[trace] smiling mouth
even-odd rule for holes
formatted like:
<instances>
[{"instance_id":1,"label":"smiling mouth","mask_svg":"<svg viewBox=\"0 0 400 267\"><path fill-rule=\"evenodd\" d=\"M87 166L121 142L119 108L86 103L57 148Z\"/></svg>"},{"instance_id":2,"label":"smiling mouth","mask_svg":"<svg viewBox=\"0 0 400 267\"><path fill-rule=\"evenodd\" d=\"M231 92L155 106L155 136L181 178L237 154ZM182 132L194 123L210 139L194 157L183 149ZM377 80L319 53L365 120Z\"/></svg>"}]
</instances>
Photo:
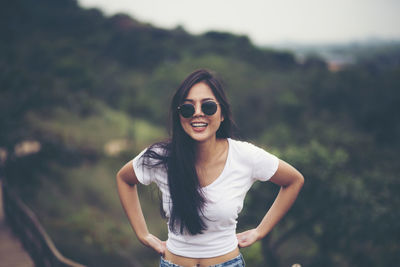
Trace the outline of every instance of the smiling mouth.
<instances>
[{"instance_id":1,"label":"smiling mouth","mask_svg":"<svg viewBox=\"0 0 400 267\"><path fill-rule=\"evenodd\" d=\"M191 126L195 128L205 127L209 124L205 123L202 123L196 122L195 123L191 123Z\"/></svg>"}]
</instances>

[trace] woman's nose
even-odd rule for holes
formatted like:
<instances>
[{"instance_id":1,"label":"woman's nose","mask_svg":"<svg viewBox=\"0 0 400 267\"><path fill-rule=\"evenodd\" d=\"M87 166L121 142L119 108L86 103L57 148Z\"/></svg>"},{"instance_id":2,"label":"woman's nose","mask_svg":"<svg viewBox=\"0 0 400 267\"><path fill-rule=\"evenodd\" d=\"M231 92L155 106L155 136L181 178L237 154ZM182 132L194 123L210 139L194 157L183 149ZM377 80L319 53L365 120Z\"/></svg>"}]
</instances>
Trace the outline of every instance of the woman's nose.
<instances>
[{"instance_id":1,"label":"woman's nose","mask_svg":"<svg viewBox=\"0 0 400 267\"><path fill-rule=\"evenodd\" d=\"M201 103L197 103L193 106L195 107L195 112L193 116L195 117L196 116L204 116L204 112L203 114L201 107Z\"/></svg>"}]
</instances>

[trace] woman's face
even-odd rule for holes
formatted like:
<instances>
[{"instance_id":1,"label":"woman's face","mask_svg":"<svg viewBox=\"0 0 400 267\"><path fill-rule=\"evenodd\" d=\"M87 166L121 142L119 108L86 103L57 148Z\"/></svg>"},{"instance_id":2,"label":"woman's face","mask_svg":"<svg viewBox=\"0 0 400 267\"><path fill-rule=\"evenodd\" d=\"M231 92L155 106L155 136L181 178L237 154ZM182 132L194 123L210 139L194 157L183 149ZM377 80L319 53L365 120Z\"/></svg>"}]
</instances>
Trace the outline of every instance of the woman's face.
<instances>
[{"instance_id":1,"label":"woman's face","mask_svg":"<svg viewBox=\"0 0 400 267\"><path fill-rule=\"evenodd\" d=\"M219 128L221 123L224 119L223 115L222 115L220 106L217 100L209 86L205 83L201 82L194 85L190 90L187 96L182 104L193 104L195 111L192 117L186 118L180 115L180 121L183 129L190 137L196 141L200 142L204 142L216 138L216 132ZM212 101L217 103L217 111L212 115L207 115L203 112L201 107L203 103L208 101Z\"/></svg>"}]
</instances>

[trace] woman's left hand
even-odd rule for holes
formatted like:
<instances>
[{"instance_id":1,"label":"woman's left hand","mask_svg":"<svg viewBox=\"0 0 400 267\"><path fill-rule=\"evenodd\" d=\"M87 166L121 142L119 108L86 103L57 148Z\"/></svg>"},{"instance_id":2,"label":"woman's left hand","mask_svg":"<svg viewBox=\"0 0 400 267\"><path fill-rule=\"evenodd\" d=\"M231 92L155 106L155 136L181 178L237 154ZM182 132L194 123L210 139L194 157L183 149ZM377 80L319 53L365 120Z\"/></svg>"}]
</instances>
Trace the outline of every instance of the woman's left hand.
<instances>
[{"instance_id":1,"label":"woman's left hand","mask_svg":"<svg viewBox=\"0 0 400 267\"><path fill-rule=\"evenodd\" d=\"M247 247L258 241L260 236L257 230L255 228L241 233L238 233L237 236L239 248L242 248Z\"/></svg>"}]
</instances>

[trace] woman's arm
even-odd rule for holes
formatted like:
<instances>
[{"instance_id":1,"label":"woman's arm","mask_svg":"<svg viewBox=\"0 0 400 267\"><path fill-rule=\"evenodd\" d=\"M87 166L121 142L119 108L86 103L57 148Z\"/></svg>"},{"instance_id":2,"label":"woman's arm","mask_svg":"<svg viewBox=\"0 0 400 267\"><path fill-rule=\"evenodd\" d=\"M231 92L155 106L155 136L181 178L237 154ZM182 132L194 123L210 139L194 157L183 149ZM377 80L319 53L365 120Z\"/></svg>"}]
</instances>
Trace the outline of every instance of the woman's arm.
<instances>
[{"instance_id":1,"label":"woman's arm","mask_svg":"<svg viewBox=\"0 0 400 267\"><path fill-rule=\"evenodd\" d=\"M294 202L304 183L304 178L300 172L284 161L280 160L278 168L275 174L271 177L270 181L282 187L273 204L257 227L253 229L237 234L239 245L239 247L247 247L266 236L287 212Z\"/></svg>"},{"instance_id":2,"label":"woman's arm","mask_svg":"<svg viewBox=\"0 0 400 267\"><path fill-rule=\"evenodd\" d=\"M163 255L165 251L165 241L161 241L156 237L149 233L143 214L138 196L137 189L138 180L135 173L132 165L132 161L130 161L121 168L117 174L116 178L118 191L122 206L129 220L132 227L141 243L156 250L159 253Z\"/></svg>"}]
</instances>

